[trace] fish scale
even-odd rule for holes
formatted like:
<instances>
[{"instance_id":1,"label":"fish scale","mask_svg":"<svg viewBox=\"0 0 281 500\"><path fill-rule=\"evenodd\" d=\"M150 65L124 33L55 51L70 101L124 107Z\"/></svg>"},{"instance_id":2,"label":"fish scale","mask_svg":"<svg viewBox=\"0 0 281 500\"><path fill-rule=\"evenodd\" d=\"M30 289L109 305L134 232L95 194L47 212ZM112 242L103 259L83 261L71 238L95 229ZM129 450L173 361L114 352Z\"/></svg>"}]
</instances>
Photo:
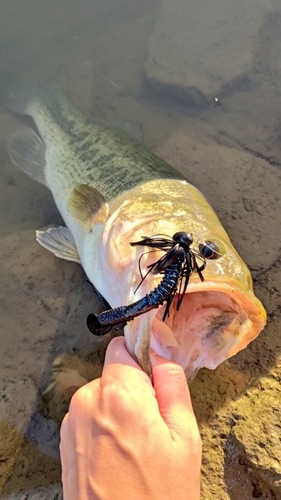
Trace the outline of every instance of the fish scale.
<instances>
[{"instance_id":1,"label":"fish scale","mask_svg":"<svg viewBox=\"0 0 281 500\"><path fill-rule=\"evenodd\" d=\"M56 173L62 172L63 177L68 179L69 185L73 185L70 180L72 177L79 178L81 182L91 182L101 191L107 200L143 182L157 178L174 178L183 179L182 175L139 143L126 136L123 132L102 123L85 121L85 117L58 92L55 97L47 95L40 100L30 104L28 110L35 120L41 135L45 140L47 145L50 140L56 159ZM96 175L85 175L84 171L90 172L90 168ZM114 173L114 185L110 181ZM66 170L65 162L69 162Z\"/></svg>"}]
</instances>

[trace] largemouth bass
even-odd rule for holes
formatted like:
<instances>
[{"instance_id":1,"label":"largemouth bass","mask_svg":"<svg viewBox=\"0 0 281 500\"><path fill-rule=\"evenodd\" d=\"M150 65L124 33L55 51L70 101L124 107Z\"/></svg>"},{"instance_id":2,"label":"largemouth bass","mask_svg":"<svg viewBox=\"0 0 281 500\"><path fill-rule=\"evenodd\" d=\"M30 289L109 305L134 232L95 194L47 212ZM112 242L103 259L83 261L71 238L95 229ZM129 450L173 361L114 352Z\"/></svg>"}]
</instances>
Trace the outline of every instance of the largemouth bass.
<instances>
[{"instance_id":1,"label":"largemouth bass","mask_svg":"<svg viewBox=\"0 0 281 500\"><path fill-rule=\"evenodd\" d=\"M112 307L127 305L145 296L159 284L161 276L150 273L137 290L140 281L139 260L142 254L141 265L143 272L162 255L161 250L146 252L149 248L129 245L147 236L166 235L171 238L175 233L182 231L193 234L192 248L198 252L204 243L214 250L210 259L206 258L203 282L196 272L191 275L180 309L176 308L176 296L169 308L169 314L163 323L165 304L136 318L125 326L124 333L128 350L147 373L151 374L150 349L182 365L188 378L192 379L201 367L214 369L222 362L247 346L263 329L266 321L266 314L261 302L254 296L251 275L246 265L236 251L215 213L203 195L178 172L136 140L119 129L89 119L78 110L57 87L34 87L18 82L0 85L0 101L12 110L32 117L39 132L24 127L12 135L9 142L10 157L19 168L51 190L56 204L65 222L65 226L35 232L37 241L58 257L80 263L89 279Z\"/></svg>"}]
</instances>

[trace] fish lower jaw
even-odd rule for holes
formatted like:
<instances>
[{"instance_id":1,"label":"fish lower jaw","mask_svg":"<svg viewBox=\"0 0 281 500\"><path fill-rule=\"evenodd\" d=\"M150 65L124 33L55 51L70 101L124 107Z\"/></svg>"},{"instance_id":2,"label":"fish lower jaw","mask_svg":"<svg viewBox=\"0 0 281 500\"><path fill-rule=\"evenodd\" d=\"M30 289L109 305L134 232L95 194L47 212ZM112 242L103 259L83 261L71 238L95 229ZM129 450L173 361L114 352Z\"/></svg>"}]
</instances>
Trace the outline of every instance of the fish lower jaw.
<instances>
[{"instance_id":1,"label":"fish lower jaw","mask_svg":"<svg viewBox=\"0 0 281 500\"><path fill-rule=\"evenodd\" d=\"M149 345L149 349L165 358L180 364L183 368L189 381L195 377L198 370L204 367L214 369L224 361L246 347L251 340L256 337L263 327L265 322L264 312L258 300L253 296L257 304L253 304L248 298L243 301L244 297L241 293L236 296L232 288L217 291L213 288L210 289L195 285L192 290L186 293L179 311L176 311L176 296L170 308L169 315L164 322L162 321L165 305L152 313L149 322L151 326ZM142 358L141 366L149 373L150 367L144 366L144 354L139 350L147 348L147 342L141 342L144 322L140 319L135 335L136 344L140 347L134 353L138 359ZM145 329L147 333L147 319Z\"/></svg>"}]
</instances>

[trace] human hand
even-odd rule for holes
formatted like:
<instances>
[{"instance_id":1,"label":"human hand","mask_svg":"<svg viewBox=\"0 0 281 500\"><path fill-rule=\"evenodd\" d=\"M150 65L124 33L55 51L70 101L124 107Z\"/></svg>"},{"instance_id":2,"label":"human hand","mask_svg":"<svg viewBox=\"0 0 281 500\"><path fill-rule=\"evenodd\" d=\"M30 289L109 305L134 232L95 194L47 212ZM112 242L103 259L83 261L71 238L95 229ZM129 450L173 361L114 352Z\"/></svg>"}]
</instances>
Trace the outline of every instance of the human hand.
<instances>
[{"instance_id":1,"label":"human hand","mask_svg":"<svg viewBox=\"0 0 281 500\"><path fill-rule=\"evenodd\" d=\"M64 500L194 500L199 500L200 494L201 442L184 373L180 366L156 355L152 355L153 371L153 387L149 378L132 358L126 349L124 337L113 338L108 347L102 376L82 387L74 394L70 404L69 413L65 416L61 429L61 446L62 476Z\"/></svg>"}]
</instances>

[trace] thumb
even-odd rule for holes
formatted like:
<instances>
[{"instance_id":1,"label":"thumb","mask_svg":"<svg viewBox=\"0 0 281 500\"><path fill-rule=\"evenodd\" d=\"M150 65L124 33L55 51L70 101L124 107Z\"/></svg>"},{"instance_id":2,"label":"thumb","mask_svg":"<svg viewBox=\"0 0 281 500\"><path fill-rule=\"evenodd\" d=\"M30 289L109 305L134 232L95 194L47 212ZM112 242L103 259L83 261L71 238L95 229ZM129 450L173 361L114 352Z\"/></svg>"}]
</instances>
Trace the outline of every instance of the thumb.
<instances>
[{"instance_id":1,"label":"thumb","mask_svg":"<svg viewBox=\"0 0 281 500\"><path fill-rule=\"evenodd\" d=\"M181 435L184 433L185 437L187 429L189 435L192 427L197 434L198 429L196 420L192 406L190 395L185 375L181 366L164 358L155 354L151 354L151 359L153 375L153 384L156 398L158 402L159 411L163 419L171 431Z\"/></svg>"}]
</instances>

